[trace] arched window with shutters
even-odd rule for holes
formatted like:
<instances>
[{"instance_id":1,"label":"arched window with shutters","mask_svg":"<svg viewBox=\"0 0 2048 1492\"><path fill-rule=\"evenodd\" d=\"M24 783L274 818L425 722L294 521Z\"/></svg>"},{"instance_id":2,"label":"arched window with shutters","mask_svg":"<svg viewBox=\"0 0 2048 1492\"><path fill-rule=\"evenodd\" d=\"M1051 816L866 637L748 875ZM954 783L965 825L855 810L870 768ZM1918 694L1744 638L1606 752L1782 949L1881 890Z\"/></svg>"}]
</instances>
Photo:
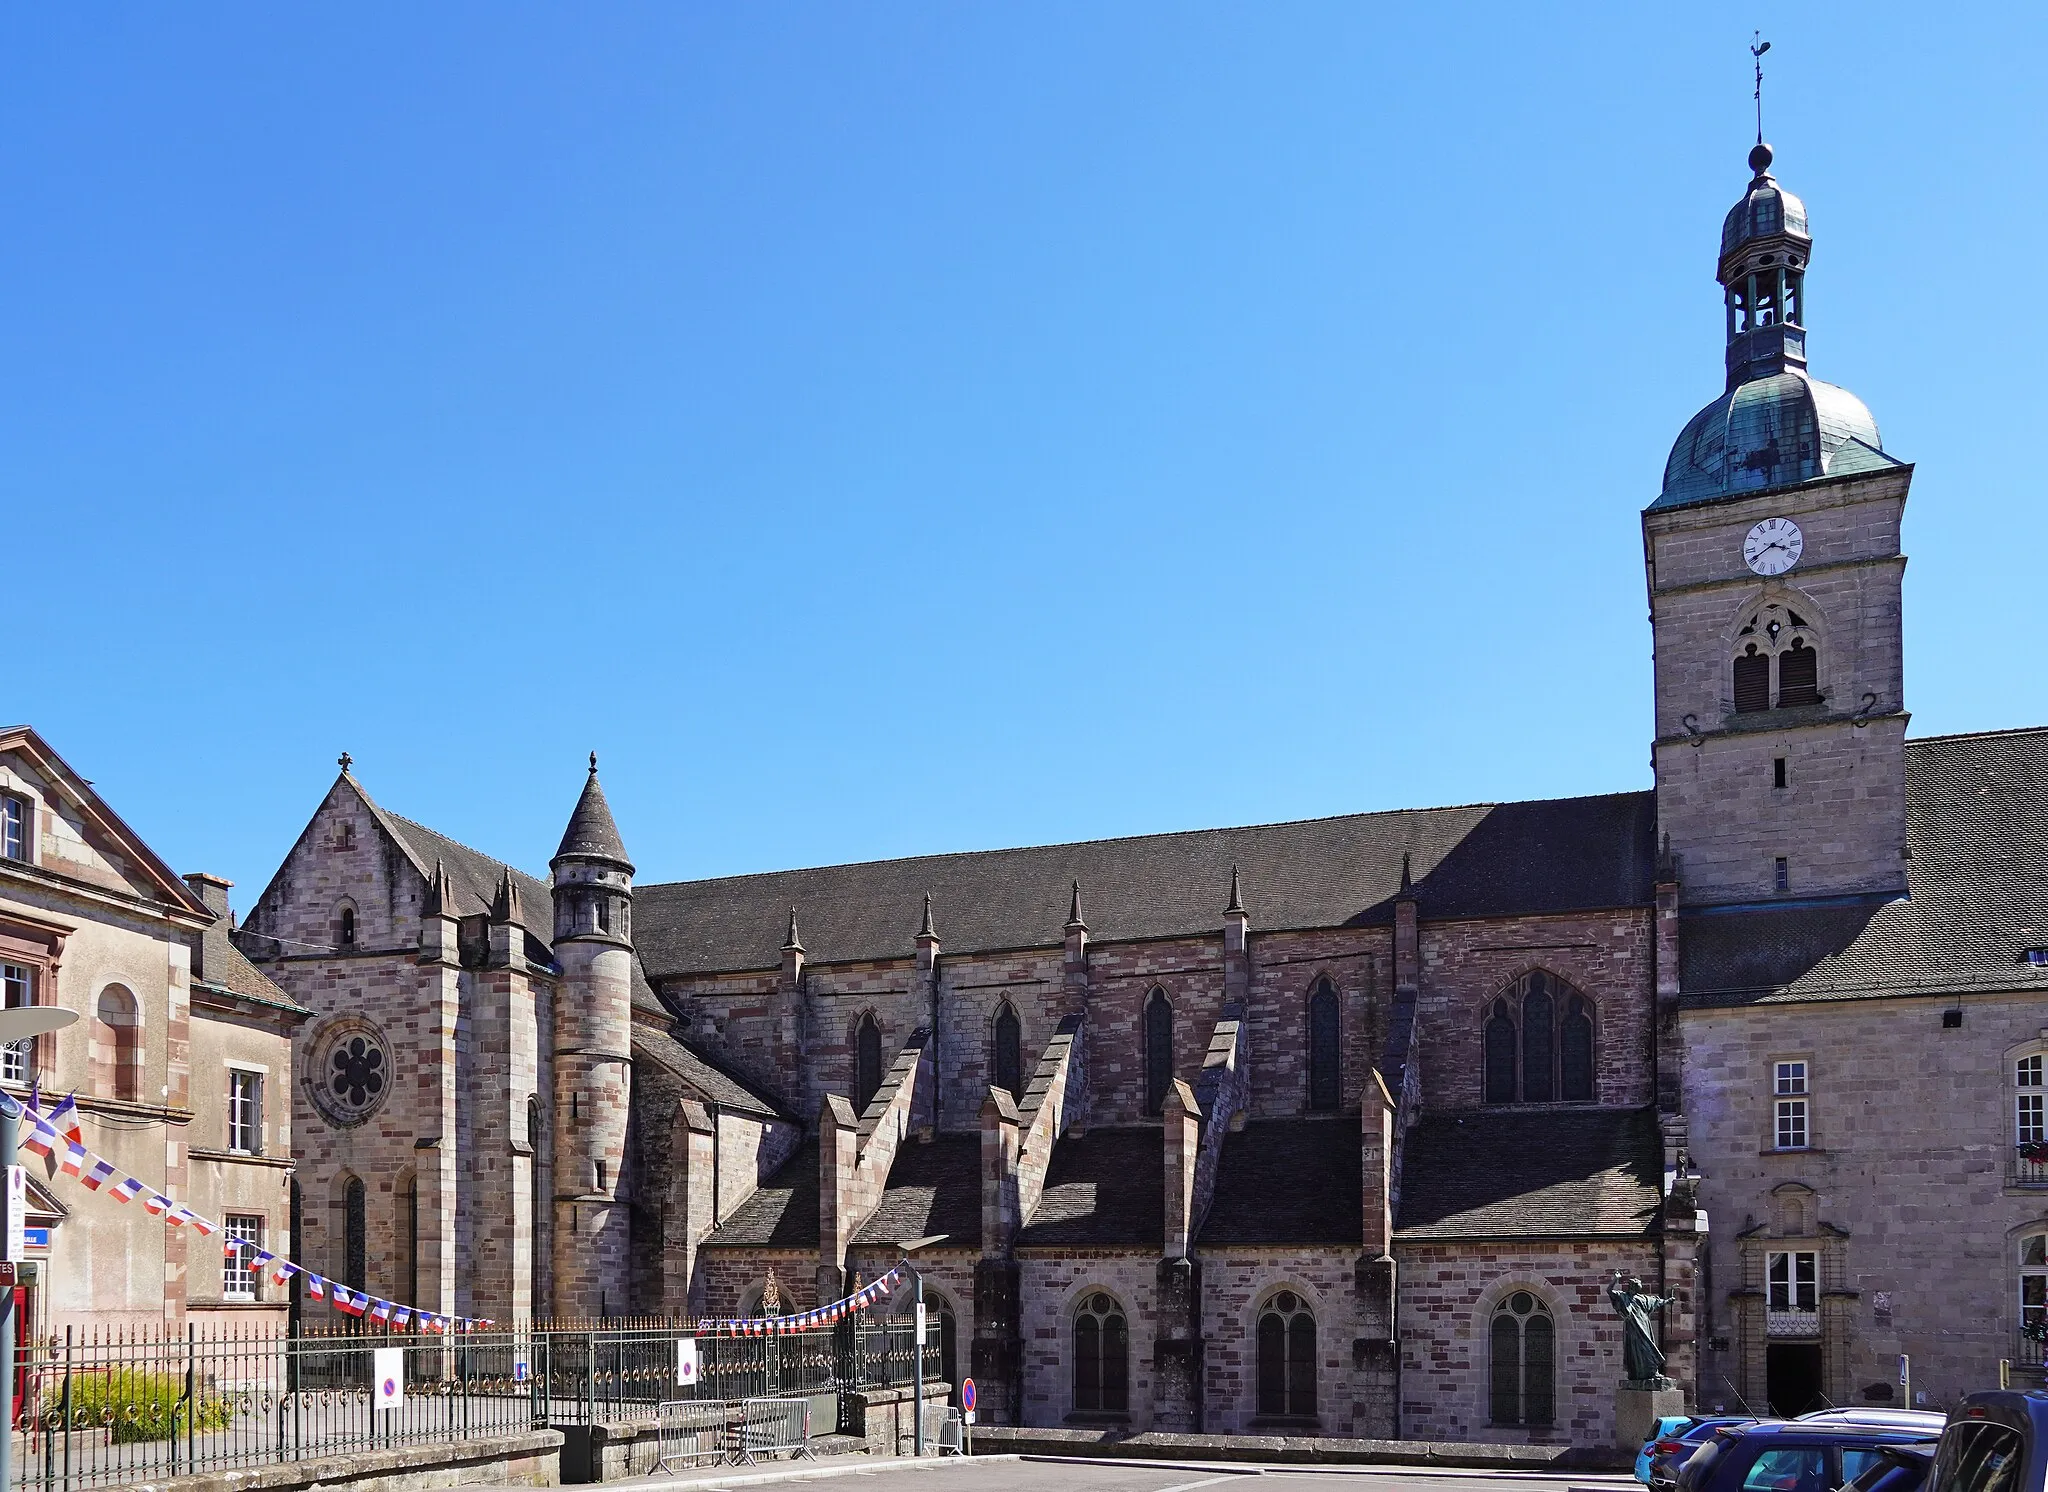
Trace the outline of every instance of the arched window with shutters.
<instances>
[{"instance_id":1,"label":"arched window with shutters","mask_svg":"<svg viewBox=\"0 0 2048 1492\"><path fill-rule=\"evenodd\" d=\"M1800 637L1795 637L1790 647L1778 655L1778 704L1780 708L1819 703L1817 652Z\"/></svg>"},{"instance_id":2,"label":"arched window with shutters","mask_svg":"<svg viewBox=\"0 0 2048 1492\"><path fill-rule=\"evenodd\" d=\"M1086 1414L1127 1414L1129 1407L1128 1376L1128 1324L1122 1307L1108 1292L1096 1291L1084 1297L1074 1315L1073 1395L1075 1412Z\"/></svg>"},{"instance_id":3,"label":"arched window with shutters","mask_svg":"<svg viewBox=\"0 0 2048 1492\"><path fill-rule=\"evenodd\" d=\"M1541 970L1530 972L1487 1004L1482 1033L1482 1101L1488 1104L1590 1102L1597 1098L1596 1013L1592 1000L1566 982Z\"/></svg>"},{"instance_id":4,"label":"arched window with shutters","mask_svg":"<svg viewBox=\"0 0 2048 1492\"><path fill-rule=\"evenodd\" d=\"M1257 1366L1257 1412L1260 1418L1308 1419L1316 1416L1316 1323L1306 1300L1294 1290L1282 1289L1267 1299L1260 1309L1256 1332Z\"/></svg>"},{"instance_id":5,"label":"arched window with shutters","mask_svg":"<svg viewBox=\"0 0 2048 1492\"><path fill-rule=\"evenodd\" d=\"M1489 1326L1490 1389L1489 1417L1492 1424L1502 1426L1548 1426L1555 1422L1555 1327L1548 1306L1531 1290L1515 1290L1504 1296L1494 1310Z\"/></svg>"},{"instance_id":6,"label":"arched window with shutters","mask_svg":"<svg viewBox=\"0 0 2048 1492\"><path fill-rule=\"evenodd\" d=\"M1341 1004L1335 984L1326 976L1316 980L1311 989L1308 1005L1309 1081L1308 1104L1312 1110L1335 1110L1340 1106L1342 1093L1341 1062Z\"/></svg>"},{"instance_id":7,"label":"arched window with shutters","mask_svg":"<svg viewBox=\"0 0 2048 1492\"><path fill-rule=\"evenodd\" d=\"M1818 642L1813 625L1800 612L1781 602L1768 602L1752 610L1737 633L1732 669L1733 703L1737 714L1820 704Z\"/></svg>"},{"instance_id":8,"label":"arched window with shutters","mask_svg":"<svg viewBox=\"0 0 2048 1492\"><path fill-rule=\"evenodd\" d=\"M880 1028L872 1012L863 1013L857 1028L854 1093L854 1106L857 1113L864 1113L882 1084L882 1044Z\"/></svg>"},{"instance_id":9,"label":"arched window with shutters","mask_svg":"<svg viewBox=\"0 0 2048 1492\"><path fill-rule=\"evenodd\" d=\"M1770 657L1751 642L1736 657L1733 664L1733 685L1734 707L1737 713L1761 712L1770 709Z\"/></svg>"},{"instance_id":10,"label":"arched window with shutters","mask_svg":"<svg viewBox=\"0 0 2048 1492\"><path fill-rule=\"evenodd\" d=\"M1153 1115L1161 1112L1167 1090L1173 1076L1174 1012L1164 989L1155 988L1148 995L1143 1012L1145 1112Z\"/></svg>"},{"instance_id":11,"label":"arched window with shutters","mask_svg":"<svg viewBox=\"0 0 2048 1492\"><path fill-rule=\"evenodd\" d=\"M1005 1090L1014 1101L1022 1095L1022 1053L1021 1022L1013 1006L1005 999L999 1004L993 1024L993 1050L991 1068L993 1085Z\"/></svg>"}]
</instances>

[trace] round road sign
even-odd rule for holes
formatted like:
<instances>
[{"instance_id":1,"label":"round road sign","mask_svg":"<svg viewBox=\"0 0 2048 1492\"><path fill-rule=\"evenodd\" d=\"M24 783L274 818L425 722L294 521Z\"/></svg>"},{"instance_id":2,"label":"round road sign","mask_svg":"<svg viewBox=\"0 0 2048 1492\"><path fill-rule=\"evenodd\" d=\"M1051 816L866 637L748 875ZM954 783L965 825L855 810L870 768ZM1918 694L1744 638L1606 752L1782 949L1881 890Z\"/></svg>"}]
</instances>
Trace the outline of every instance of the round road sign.
<instances>
[{"instance_id":1,"label":"round road sign","mask_svg":"<svg viewBox=\"0 0 2048 1492\"><path fill-rule=\"evenodd\" d=\"M973 1378L969 1377L964 1380L961 1386L961 1402L963 1410L971 1411L975 1408L976 1400L976 1389Z\"/></svg>"}]
</instances>

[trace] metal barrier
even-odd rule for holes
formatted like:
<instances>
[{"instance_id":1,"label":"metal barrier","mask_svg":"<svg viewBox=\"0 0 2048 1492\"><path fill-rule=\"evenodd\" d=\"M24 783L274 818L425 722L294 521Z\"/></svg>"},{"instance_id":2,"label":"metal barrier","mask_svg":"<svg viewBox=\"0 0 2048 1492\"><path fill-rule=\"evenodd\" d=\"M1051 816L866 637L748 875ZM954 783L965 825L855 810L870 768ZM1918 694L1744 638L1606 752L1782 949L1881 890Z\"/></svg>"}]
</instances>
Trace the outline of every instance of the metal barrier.
<instances>
[{"instance_id":1,"label":"metal barrier","mask_svg":"<svg viewBox=\"0 0 2048 1492\"><path fill-rule=\"evenodd\" d=\"M735 1406L719 1400L669 1400L657 1405L658 1429L656 1472L670 1472L678 1468L721 1463L728 1457L729 1426Z\"/></svg>"},{"instance_id":2,"label":"metal barrier","mask_svg":"<svg viewBox=\"0 0 2048 1492\"><path fill-rule=\"evenodd\" d=\"M789 1451L794 1457L815 1456L809 1444L811 1400L807 1398L754 1398L743 1401L742 1408L740 1443L735 1458L736 1463L749 1464L758 1456Z\"/></svg>"},{"instance_id":3,"label":"metal barrier","mask_svg":"<svg viewBox=\"0 0 2048 1492\"><path fill-rule=\"evenodd\" d=\"M964 1455L963 1438L963 1423L960 1411L952 1405L941 1405L928 1412L927 1429L937 1453L942 1456L947 1454ZM937 1421L935 1431L931 1422L935 1415Z\"/></svg>"}]
</instances>

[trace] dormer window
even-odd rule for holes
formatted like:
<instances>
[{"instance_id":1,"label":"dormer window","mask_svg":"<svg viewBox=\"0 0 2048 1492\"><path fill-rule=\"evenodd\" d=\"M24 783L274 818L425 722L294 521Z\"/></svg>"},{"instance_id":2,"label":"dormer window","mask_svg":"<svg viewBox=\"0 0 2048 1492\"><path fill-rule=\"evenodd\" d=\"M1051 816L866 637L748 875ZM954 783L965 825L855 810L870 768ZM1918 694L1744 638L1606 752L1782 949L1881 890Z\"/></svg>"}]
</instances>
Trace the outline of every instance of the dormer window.
<instances>
[{"instance_id":1,"label":"dormer window","mask_svg":"<svg viewBox=\"0 0 2048 1492\"><path fill-rule=\"evenodd\" d=\"M16 794L0 794L0 859L28 862L32 858L29 849L31 842L32 809L26 799Z\"/></svg>"}]
</instances>

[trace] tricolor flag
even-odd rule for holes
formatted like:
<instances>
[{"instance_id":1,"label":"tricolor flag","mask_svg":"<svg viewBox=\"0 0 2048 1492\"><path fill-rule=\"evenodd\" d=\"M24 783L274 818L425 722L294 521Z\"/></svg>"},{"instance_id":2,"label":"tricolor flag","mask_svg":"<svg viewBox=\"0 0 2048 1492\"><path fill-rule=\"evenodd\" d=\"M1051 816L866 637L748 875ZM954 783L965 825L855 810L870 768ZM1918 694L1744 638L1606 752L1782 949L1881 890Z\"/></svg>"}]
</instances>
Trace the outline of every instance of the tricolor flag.
<instances>
[{"instance_id":1,"label":"tricolor flag","mask_svg":"<svg viewBox=\"0 0 2048 1492\"><path fill-rule=\"evenodd\" d=\"M368 1296L355 1294L345 1287L337 1286L333 1298L333 1305L352 1316L361 1317L364 1313L367 1306Z\"/></svg>"},{"instance_id":2,"label":"tricolor flag","mask_svg":"<svg viewBox=\"0 0 2048 1492\"><path fill-rule=\"evenodd\" d=\"M239 1262L244 1247L254 1245L247 1245L247 1241L236 1237L226 1237L223 1242L224 1257Z\"/></svg>"},{"instance_id":3,"label":"tricolor flag","mask_svg":"<svg viewBox=\"0 0 2048 1492\"><path fill-rule=\"evenodd\" d=\"M201 1236L210 1236L219 1228L215 1222L195 1213L181 1205L179 1209L179 1215L176 1220L182 1223L190 1224Z\"/></svg>"},{"instance_id":4,"label":"tricolor flag","mask_svg":"<svg viewBox=\"0 0 2048 1492\"><path fill-rule=\"evenodd\" d=\"M305 1272L307 1294L317 1299L324 1298L326 1291L326 1282L323 1277L316 1273L309 1271Z\"/></svg>"},{"instance_id":5,"label":"tricolor flag","mask_svg":"<svg viewBox=\"0 0 2048 1492\"><path fill-rule=\"evenodd\" d=\"M391 1320L393 1308L392 1303L379 1299L369 1314L369 1319L381 1323L387 1323Z\"/></svg>"},{"instance_id":6,"label":"tricolor flag","mask_svg":"<svg viewBox=\"0 0 2048 1492\"><path fill-rule=\"evenodd\" d=\"M145 1187L139 1187L145 1208L151 1215L163 1217L171 1221L175 1221L170 1215L175 1205L169 1198Z\"/></svg>"},{"instance_id":7,"label":"tricolor flag","mask_svg":"<svg viewBox=\"0 0 2048 1492\"><path fill-rule=\"evenodd\" d=\"M138 1180L131 1177L123 1177L110 1188L110 1194L116 1201L124 1204L143 1194L148 1189Z\"/></svg>"},{"instance_id":8,"label":"tricolor flag","mask_svg":"<svg viewBox=\"0 0 2048 1492\"><path fill-rule=\"evenodd\" d=\"M401 1305L393 1311L391 1319L394 1327L401 1330L408 1329L411 1324L411 1309Z\"/></svg>"},{"instance_id":9,"label":"tricolor flag","mask_svg":"<svg viewBox=\"0 0 2048 1492\"><path fill-rule=\"evenodd\" d=\"M286 1260L277 1259L271 1274L271 1279L274 1284L281 1286L286 1284L292 1277L300 1272L299 1267Z\"/></svg>"},{"instance_id":10,"label":"tricolor flag","mask_svg":"<svg viewBox=\"0 0 2048 1492\"><path fill-rule=\"evenodd\" d=\"M62 1140L55 1127L45 1118L31 1109L28 1115L29 1128L20 1140L20 1148L40 1157L48 1157Z\"/></svg>"},{"instance_id":11,"label":"tricolor flag","mask_svg":"<svg viewBox=\"0 0 2048 1492\"><path fill-rule=\"evenodd\" d=\"M115 1168L105 1158L95 1157L93 1166L81 1177L83 1185L90 1190L97 1191L117 1174Z\"/></svg>"},{"instance_id":12,"label":"tricolor flag","mask_svg":"<svg viewBox=\"0 0 2048 1492\"><path fill-rule=\"evenodd\" d=\"M75 1177L81 1177L83 1167L88 1158L88 1152L82 1144L67 1141L60 1163L60 1171L64 1174Z\"/></svg>"},{"instance_id":13,"label":"tricolor flag","mask_svg":"<svg viewBox=\"0 0 2048 1492\"><path fill-rule=\"evenodd\" d=\"M441 1318L429 1312L422 1311L420 1315L420 1330L428 1332L439 1333L444 1330L444 1323Z\"/></svg>"}]
</instances>

